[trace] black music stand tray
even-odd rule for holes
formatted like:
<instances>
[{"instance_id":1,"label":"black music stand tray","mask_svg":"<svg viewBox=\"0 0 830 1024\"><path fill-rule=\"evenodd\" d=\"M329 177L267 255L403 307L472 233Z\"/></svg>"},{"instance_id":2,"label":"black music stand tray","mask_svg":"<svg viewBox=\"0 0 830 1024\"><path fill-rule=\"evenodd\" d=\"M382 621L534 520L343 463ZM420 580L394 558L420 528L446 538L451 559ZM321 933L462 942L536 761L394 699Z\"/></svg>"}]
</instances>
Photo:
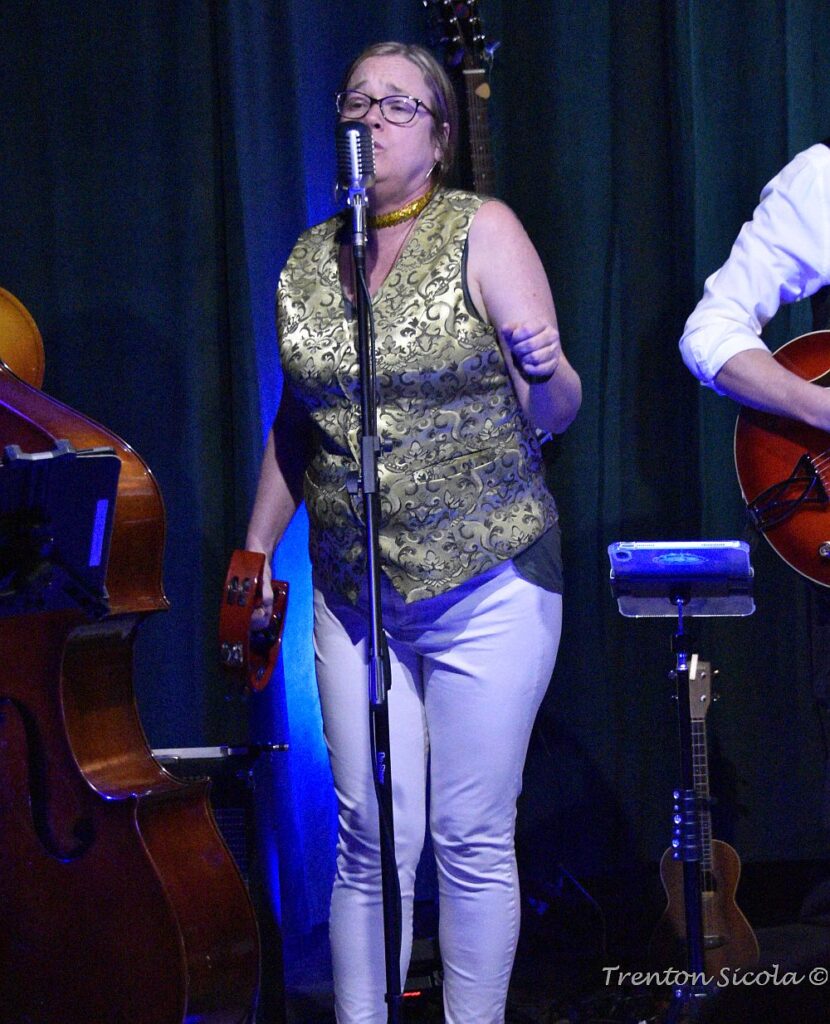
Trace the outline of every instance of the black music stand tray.
<instances>
[{"instance_id":1,"label":"black music stand tray","mask_svg":"<svg viewBox=\"0 0 830 1024\"><path fill-rule=\"evenodd\" d=\"M749 616L755 609L752 593L753 571L750 563L748 543L740 541L688 542L616 542L608 546L611 590L624 617L677 617L677 629L671 641L676 660L674 675L676 683L681 782L676 798L676 828L672 842L675 858L683 860L684 898L688 967L692 985L675 987L673 1006L677 1015L686 1007L694 1017L696 1000L709 992L700 982L705 976L701 886L698 865L701 856L698 807L694 786L692 733L689 680L689 655L683 617Z\"/></svg>"},{"instance_id":2,"label":"black music stand tray","mask_svg":"<svg viewBox=\"0 0 830 1024\"><path fill-rule=\"evenodd\" d=\"M109 598L105 583L121 462L111 447L76 450L68 440L57 440L52 450L26 454L18 445L7 445L0 456L0 618L19 615L79 608L90 617L98 620L109 613Z\"/></svg>"}]
</instances>

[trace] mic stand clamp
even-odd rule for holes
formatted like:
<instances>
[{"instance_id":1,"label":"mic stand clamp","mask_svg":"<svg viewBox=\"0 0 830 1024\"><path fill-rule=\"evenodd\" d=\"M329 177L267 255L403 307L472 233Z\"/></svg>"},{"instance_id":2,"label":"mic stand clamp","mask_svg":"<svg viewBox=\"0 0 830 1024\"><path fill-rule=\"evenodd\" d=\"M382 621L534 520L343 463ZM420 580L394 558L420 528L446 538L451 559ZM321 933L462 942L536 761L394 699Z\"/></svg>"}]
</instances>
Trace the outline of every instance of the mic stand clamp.
<instances>
[{"instance_id":1,"label":"mic stand clamp","mask_svg":"<svg viewBox=\"0 0 830 1024\"><path fill-rule=\"evenodd\" d=\"M371 317L371 302L365 276L366 226L366 198L364 190L349 188L348 202L353 214L353 257L355 302L361 387L361 434L359 488L362 494L365 527L369 608L368 674L372 769L378 807L383 908L387 1017L388 1024L399 1024L402 1018L402 993L400 963L402 924L401 896L395 851L391 759L387 694L391 683L389 655L382 623L378 526L380 518L378 459L380 444L377 427L375 351Z\"/></svg>"}]
</instances>

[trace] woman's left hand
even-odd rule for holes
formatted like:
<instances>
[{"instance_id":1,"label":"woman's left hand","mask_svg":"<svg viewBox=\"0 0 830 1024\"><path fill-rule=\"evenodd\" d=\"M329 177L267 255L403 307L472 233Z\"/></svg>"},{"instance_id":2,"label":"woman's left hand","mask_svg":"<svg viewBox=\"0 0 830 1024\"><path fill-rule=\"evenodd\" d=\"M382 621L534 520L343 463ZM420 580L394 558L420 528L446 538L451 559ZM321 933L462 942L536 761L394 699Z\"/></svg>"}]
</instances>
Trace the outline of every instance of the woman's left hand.
<instances>
[{"instance_id":1,"label":"woman's left hand","mask_svg":"<svg viewBox=\"0 0 830 1024\"><path fill-rule=\"evenodd\" d=\"M561 347L554 304L547 278L537 252L515 215L499 201L487 201L477 211L471 225L468 240L468 285L472 304L484 320L498 327L499 340L519 403L526 417L536 429L561 434L573 420L581 403L581 383Z\"/></svg>"},{"instance_id":2,"label":"woman's left hand","mask_svg":"<svg viewBox=\"0 0 830 1024\"><path fill-rule=\"evenodd\" d=\"M525 378L533 382L534 378L549 379L556 371L562 357L562 353L558 329L544 318L522 322L510 323L502 326L501 331L504 341L512 356L514 363Z\"/></svg>"}]
</instances>

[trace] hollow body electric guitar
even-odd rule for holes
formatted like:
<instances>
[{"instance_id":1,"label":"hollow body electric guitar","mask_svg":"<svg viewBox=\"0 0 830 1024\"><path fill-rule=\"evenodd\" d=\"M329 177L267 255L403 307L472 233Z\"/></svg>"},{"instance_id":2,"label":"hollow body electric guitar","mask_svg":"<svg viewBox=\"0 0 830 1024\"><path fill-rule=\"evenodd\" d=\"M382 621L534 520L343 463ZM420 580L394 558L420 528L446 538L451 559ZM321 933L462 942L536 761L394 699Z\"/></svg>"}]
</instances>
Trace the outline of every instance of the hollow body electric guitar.
<instances>
[{"instance_id":1,"label":"hollow body electric guitar","mask_svg":"<svg viewBox=\"0 0 830 1024\"><path fill-rule=\"evenodd\" d=\"M787 418L743 408L737 420L734 442L734 451L737 474L750 519L782 559L802 575L823 586L830 585L830 434ZM817 331L794 338L774 353L775 360L798 376L824 386L830 384L830 331Z\"/></svg>"},{"instance_id":2,"label":"hollow body electric guitar","mask_svg":"<svg viewBox=\"0 0 830 1024\"><path fill-rule=\"evenodd\" d=\"M734 900L741 868L737 852L727 843L712 838L705 716L711 700L710 666L693 655L691 659L689 686L693 756L693 774L698 816L700 856L699 866L705 974L714 977L725 968L745 968L757 962L760 950L754 932ZM687 966L683 862L675 857L674 847L668 847L660 861L660 874L669 902L652 936L649 953L654 966L683 968Z\"/></svg>"}]
</instances>

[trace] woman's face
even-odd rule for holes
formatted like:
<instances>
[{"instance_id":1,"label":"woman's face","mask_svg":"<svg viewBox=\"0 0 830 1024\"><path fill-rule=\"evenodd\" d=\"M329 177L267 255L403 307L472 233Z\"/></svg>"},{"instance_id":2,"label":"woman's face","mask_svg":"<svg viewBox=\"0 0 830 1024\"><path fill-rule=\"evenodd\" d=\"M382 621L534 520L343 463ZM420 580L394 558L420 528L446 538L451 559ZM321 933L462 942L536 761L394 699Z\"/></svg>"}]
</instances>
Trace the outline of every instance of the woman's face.
<instances>
[{"instance_id":1,"label":"woman's face","mask_svg":"<svg viewBox=\"0 0 830 1024\"><path fill-rule=\"evenodd\" d=\"M434 139L434 119L428 111L434 108L434 101L420 69L406 58L399 56L373 56L361 62L350 77L347 88L357 90L378 99L391 95L406 95L421 100L427 109L419 107L414 120L405 125L391 124L381 116L378 104L373 104L361 119L371 129L375 149L376 195L388 192L390 196L406 196L422 190L432 167L441 156L441 149Z\"/></svg>"}]
</instances>

